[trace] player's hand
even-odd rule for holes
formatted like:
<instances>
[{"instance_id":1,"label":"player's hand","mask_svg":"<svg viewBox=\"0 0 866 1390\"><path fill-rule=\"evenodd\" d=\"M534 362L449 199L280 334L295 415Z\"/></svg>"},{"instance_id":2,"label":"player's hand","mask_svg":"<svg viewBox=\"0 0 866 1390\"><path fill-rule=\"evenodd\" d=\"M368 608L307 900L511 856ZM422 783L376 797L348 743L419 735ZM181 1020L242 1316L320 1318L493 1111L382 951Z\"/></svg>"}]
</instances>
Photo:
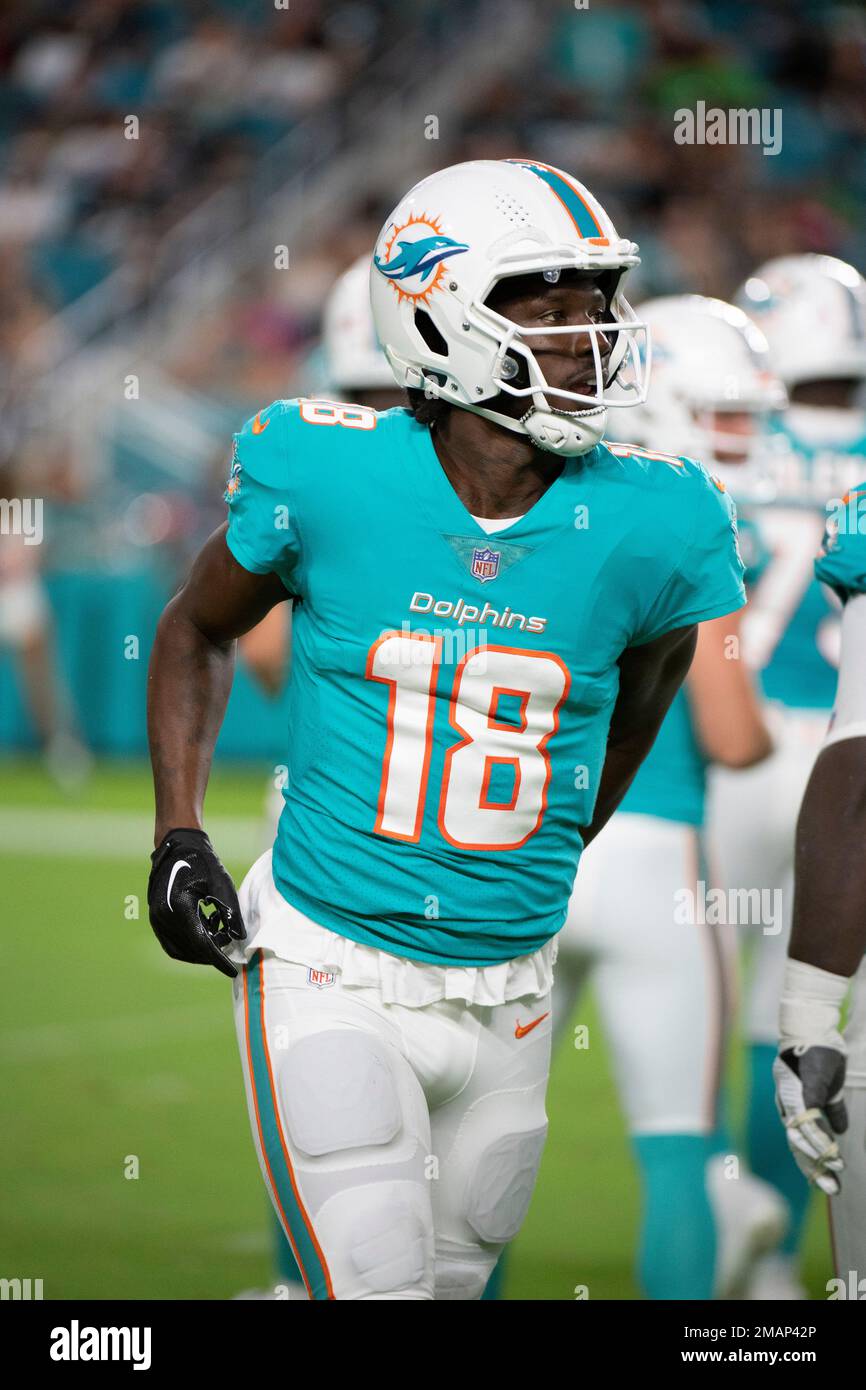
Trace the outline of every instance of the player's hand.
<instances>
[{"instance_id":1,"label":"player's hand","mask_svg":"<svg viewBox=\"0 0 866 1390\"><path fill-rule=\"evenodd\" d=\"M773 1066L777 1105L794 1158L807 1179L831 1197L840 1191L840 1181L836 1175L842 1171L843 1163L835 1136L844 1132L849 1124L842 1095L846 1066L844 1043L840 1037L838 1046L798 1044L786 1046L784 1040Z\"/></svg>"},{"instance_id":2,"label":"player's hand","mask_svg":"<svg viewBox=\"0 0 866 1390\"><path fill-rule=\"evenodd\" d=\"M172 958L188 962L212 965L229 977L237 977L237 968L223 955L223 948L247 938L234 885L203 830L177 829L169 832L153 853L147 896L151 925L163 949Z\"/></svg>"}]
</instances>

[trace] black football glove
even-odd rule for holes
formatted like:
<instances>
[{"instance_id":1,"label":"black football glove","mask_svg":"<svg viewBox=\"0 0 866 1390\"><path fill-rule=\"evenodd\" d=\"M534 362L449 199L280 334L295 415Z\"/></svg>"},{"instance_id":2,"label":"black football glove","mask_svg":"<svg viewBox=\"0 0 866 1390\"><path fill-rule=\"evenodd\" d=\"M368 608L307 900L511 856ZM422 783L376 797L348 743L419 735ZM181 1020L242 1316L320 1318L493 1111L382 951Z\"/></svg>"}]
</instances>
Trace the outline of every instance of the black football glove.
<instances>
[{"instance_id":1,"label":"black football glove","mask_svg":"<svg viewBox=\"0 0 866 1390\"><path fill-rule=\"evenodd\" d=\"M237 969L223 954L223 948L247 938L234 885L203 830L175 829L168 833L153 853L147 896L151 926L165 952L174 959L213 966L229 977L237 977Z\"/></svg>"}]
</instances>

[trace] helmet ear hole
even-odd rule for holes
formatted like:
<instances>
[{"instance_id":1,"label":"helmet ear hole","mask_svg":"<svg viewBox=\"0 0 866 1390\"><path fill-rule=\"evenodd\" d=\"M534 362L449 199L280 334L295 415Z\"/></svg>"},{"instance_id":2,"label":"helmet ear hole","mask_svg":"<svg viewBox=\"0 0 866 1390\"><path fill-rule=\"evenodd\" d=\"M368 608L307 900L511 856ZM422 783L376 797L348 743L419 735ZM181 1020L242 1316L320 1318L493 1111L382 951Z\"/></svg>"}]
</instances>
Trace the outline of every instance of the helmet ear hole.
<instances>
[{"instance_id":1,"label":"helmet ear hole","mask_svg":"<svg viewBox=\"0 0 866 1390\"><path fill-rule=\"evenodd\" d=\"M415 326L422 339L431 352L442 357L448 357L449 353L448 343L439 330L426 310L416 309L414 315Z\"/></svg>"}]
</instances>

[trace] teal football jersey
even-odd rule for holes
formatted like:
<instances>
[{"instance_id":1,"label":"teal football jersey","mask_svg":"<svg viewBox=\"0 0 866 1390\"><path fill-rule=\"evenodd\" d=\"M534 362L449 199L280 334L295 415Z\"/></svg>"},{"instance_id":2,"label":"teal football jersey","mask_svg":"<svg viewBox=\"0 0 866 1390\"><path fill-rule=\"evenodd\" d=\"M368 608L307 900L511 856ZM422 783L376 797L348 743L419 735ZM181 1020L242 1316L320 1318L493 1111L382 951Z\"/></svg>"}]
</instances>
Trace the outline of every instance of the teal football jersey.
<instances>
[{"instance_id":1,"label":"teal football jersey","mask_svg":"<svg viewBox=\"0 0 866 1390\"><path fill-rule=\"evenodd\" d=\"M781 418L773 425L776 442L786 446L775 459L783 488L778 502L746 512L759 527L765 563L750 596L745 629L748 658L760 673L761 686L766 697L795 709L831 709L835 695L838 652L838 612L813 575L813 562L823 533L826 499L834 494L840 497L866 469L866 437L847 447L815 448L792 434Z\"/></svg>"},{"instance_id":2,"label":"teal football jersey","mask_svg":"<svg viewBox=\"0 0 866 1390\"><path fill-rule=\"evenodd\" d=\"M844 603L851 595L866 593L866 481L840 499L841 503L829 516L820 552L814 563L815 580L830 587Z\"/></svg>"},{"instance_id":3,"label":"teal football jersey","mask_svg":"<svg viewBox=\"0 0 866 1390\"><path fill-rule=\"evenodd\" d=\"M472 519L442 469L428 430L403 409L385 412L304 400L276 402L236 435L229 498L228 546L240 564L255 573L276 573L295 600L289 703L289 778L273 856L274 881L283 898L320 924L353 940L403 956L444 965L487 966L538 950L562 926L582 846L580 828L592 819L624 648L739 607L744 599L732 504L698 464L614 445L565 461L561 475L522 519L500 535L487 535Z\"/></svg>"}]
</instances>

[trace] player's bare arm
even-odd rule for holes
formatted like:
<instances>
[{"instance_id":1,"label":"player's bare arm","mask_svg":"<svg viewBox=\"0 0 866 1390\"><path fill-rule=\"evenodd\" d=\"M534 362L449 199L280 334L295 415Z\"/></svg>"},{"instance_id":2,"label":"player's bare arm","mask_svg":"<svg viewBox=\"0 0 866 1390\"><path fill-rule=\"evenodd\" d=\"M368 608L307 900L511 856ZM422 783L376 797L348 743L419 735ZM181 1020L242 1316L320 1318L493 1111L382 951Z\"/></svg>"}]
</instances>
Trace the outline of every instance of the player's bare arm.
<instances>
[{"instance_id":1,"label":"player's bare arm","mask_svg":"<svg viewBox=\"0 0 866 1390\"><path fill-rule=\"evenodd\" d=\"M148 682L148 732L156 801L155 843L159 843L168 830L177 826L201 828L203 802L215 744L232 685L236 639L252 629L275 605L289 597L277 576L252 574L239 565L225 544L226 525L221 526L203 546L183 587L168 604L159 623L151 657Z\"/></svg>"},{"instance_id":2,"label":"player's bare arm","mask_svg":"<svg viewBox=\"0 0 866 1390\"><path fill-rule=\"evenodd\" d=\"M168 603L159 624L150 662L148 689L148 729L156 802L155 845L147 897L151 923L164 950L175 959L209 965L232 977L238 973L223 955L223 949L246 935L234 887L202 828L203 803L216 739L223 719L232 684L237 640L288 594L276 576L252 574L237 563L225 544L225 525L217 530L203 547L182 590Z\"/></svg>"},{"instance_id":3,"label":"player's bare arm","mask_svg":"<svg viewBox=\"0 0 866 1390\"><path fill-rule=\"evenodd\" d=\"M695 655L688 677L690 707L701 747L709 761L731 768L747 768L764 760L773 750L772 738L766 724L754 683L747 667L731 644L739 639L742 611L700 624Z\"/></svg>"},{"instance_id":4,"label":"player's bare arm","mask_svg":"<svg viewBox=\"0 0 866 1390\"><path fill-rule=\"evenodd\" d=\"M866 952L866 876L862 851L866 840L866 736L830 743L819 754L805 793L797 825L793 922L789 954L792 959L841 976L852 977Z\"/></svg>"},{"instance_id":5,"label":"player's bare arm","mask_svg":"<svg viewBox=\"0 0 866 1390\"><path fill-rule=\"evenodd\" d=\"M619 805L653 744L666 714L689 669L697 643L697 626L674 630L645 645L626 649L619 660L620 688L612 716L599 792L592 821L581 833L586 845L598 834Z\"/></svg>"}]
</instances>

